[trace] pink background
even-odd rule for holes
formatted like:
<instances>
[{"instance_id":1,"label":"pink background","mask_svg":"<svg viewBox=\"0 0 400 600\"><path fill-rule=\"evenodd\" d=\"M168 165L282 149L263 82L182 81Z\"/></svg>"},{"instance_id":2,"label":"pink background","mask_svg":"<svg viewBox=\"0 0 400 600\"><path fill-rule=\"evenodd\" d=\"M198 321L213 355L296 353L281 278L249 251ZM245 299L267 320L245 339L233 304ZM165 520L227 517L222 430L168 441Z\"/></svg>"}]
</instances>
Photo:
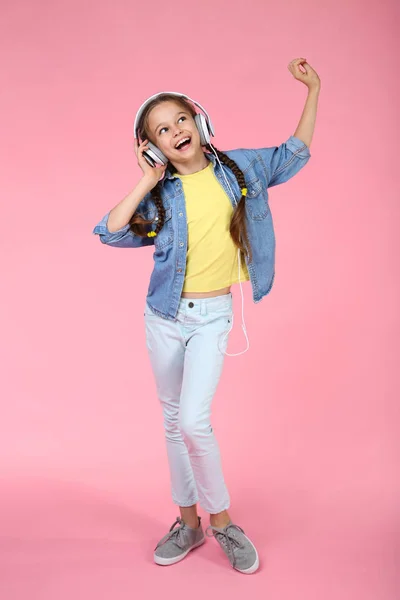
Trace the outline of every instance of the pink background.
<instances>
[{"instance_id":1,"label":"pink background","mask_svg":"<svg viewBox=\"0 0 400 600\"><path fill-rule=\"evenodd\" d=\"M1 3L1 51L2 59L1 124L2 386L1 427L0 595L3 600L108 599L202 597L265 598L272 600L390 600L399 596L399 421L398 396L399 320L398 47L395 42L399 14L394 2L229 2L100 2L7 0ZM162 89L183 91L208 108L216 129L215 145L221 149L279 145L296 130L308 90L286 70L290 59L305 56L321 77L322 86L311 160L295 179L269 192L277 238L277 277L272 294L255 306L248 283L245 287L245 315L252 348L243 356L227 359L214 404L214 426L222 449L225 473L232 498L231 516L255 540L261 559L261 571L249 578L233 571L213 539L175 567L161 569L152 563L153 548L179 512L171 501L161 413L145 348L143 310L152 263L152 249L126 250L104 247L91 231L100 218L133 188L140 174L133 151L132 126L136 110L146 97ZM240 325L240 289L234 285L235 328L228 351L241 351L245 344Z\"/></svg>"}]
</instances>

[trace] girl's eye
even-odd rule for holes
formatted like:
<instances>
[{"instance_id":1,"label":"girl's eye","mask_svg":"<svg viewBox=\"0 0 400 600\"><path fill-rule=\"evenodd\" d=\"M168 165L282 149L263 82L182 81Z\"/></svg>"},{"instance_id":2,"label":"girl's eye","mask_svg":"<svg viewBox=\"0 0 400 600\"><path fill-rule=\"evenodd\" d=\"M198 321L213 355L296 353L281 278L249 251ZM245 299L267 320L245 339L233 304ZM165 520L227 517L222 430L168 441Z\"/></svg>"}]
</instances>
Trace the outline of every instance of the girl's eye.
<instances>
[{"instance_id":1,"label":"girl's eye","mask_svg":"<svg viewBox=\"0 0 400 600\"><path fill-rule=\"evenodd\" d=\"M159 130L159 135L162 134L163 131L169 129L166 127L164 127ZM186 117L185 116L181 116L178 120L178 123L181 119L186 120Z\"/></svg>"}]
</instances>

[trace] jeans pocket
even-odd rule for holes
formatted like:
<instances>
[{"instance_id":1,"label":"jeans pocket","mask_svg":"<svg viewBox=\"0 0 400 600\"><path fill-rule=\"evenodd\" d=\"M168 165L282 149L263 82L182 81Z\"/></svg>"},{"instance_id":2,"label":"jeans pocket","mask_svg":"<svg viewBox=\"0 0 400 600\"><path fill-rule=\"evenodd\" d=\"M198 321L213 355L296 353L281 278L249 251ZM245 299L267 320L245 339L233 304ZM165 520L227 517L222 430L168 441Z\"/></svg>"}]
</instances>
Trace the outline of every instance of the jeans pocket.
<instances>
[{"instance_id":1,"label":"jeans pocket","mask_svg":"<svg viewBox=\"0 0 400 600\"><path fill-rule=\"evenodd\" d=\"M227 314L221 316L219 320L221 321L221 329L218 336L218 349L221 354L224 355L227 348L229 337L230 332L232 327L232 311L228 311Z\"/></svg>"}]
</instances>

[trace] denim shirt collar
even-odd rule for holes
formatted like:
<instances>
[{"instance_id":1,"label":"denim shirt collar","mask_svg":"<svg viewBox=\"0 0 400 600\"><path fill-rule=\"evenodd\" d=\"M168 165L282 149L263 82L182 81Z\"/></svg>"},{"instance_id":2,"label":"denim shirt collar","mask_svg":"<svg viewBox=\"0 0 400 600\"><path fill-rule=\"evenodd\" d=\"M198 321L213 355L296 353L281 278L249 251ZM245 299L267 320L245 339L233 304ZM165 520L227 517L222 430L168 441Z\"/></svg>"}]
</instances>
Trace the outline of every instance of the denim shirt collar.
<instances>
[{"instance_id":1,"label":"denim shirt collar","mask_svg":"<svg viewBox=\"0 0 400 600\"><path fill-rule=\"evenodd\" d=\"M160 185L164 185L164 182L168 179L174 179L176 178L171 171L167 168L164 174L164 177L160 183L162 184ZM204 152L205 156L212 162L214 167L215 167L216 163L216 158L214 154L212 153Z\"/></svg>"}]
</instances>

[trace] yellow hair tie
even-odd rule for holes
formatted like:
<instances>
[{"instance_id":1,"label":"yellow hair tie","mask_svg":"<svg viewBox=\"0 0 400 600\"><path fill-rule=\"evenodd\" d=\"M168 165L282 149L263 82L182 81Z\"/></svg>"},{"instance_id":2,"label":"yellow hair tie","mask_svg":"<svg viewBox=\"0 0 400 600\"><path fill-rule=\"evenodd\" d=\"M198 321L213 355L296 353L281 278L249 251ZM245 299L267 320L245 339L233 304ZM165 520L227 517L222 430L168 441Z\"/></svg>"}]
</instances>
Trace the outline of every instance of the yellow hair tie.
<instances>
[{"instance_id":1,"label":"yellow hair tie","mask_svg":"<svg viewBox=\"0 0 400 600\"><path fill-rule=\"evenodd\" d=\"M147 237L154 237L158 234L156 232L152 231L148 233L147 232Z\"/></svg>"},{"instance_id":2,"label":"yellow hair tie","mask_svg":"<svg viewBox=\"0 0 400 600\"><path fill-rule=\"evenodd\" d=\"M241 189L242 196L246 196L247 194L247 187L246 189L245 187Z\"/></svg>"}]
</instances>

